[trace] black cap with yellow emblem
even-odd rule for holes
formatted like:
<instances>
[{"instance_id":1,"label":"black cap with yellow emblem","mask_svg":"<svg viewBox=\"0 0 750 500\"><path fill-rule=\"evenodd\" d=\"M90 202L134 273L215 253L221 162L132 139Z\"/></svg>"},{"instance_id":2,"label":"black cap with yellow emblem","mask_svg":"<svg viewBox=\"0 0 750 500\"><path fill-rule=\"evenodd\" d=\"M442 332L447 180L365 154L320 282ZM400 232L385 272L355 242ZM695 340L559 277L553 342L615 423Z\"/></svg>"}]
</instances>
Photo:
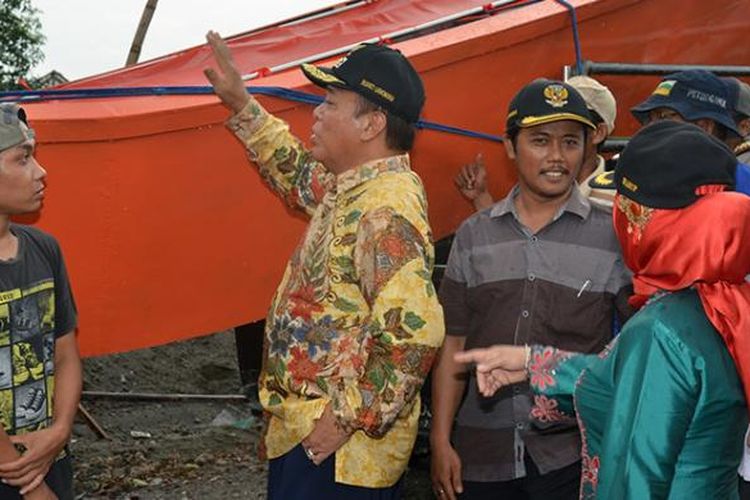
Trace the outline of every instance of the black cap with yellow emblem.
<instances>
[{"instance_id":1,"label":"black cap with yellow emblem","mask_svg":"<svg viewBox=\"0 0 750 500\"><path fill-rule=\"evenodd\" d=\"M665 120L656 122L643 128L631 139L621 155L614 172L614 182L618 193L650 208L671 209L681 208L692 204L700 196L698 187L709 185L722 185L734 188L737 163L735 156L723 143L706 133L696 125Z\"/></svg>"},{"instance_id":2,"label":"black cap with yellow emblem","mask_svg":"<svg viewBox=\"0 0 750 500\"><path fill-rule=\"evenodd\" d=\"M317 85L325 88L332 86L354 91L370 101L410 123L418 122L425 99L424 88L420 77L407 58L398 51L385 46L372 44L363 44L356 47L331 68L319 67L309 64L302 64L301 68L306 77Z\"/></svg>"},{"instance_id":3,"label":"black cap with yellow emblem","mask_svg":"<svg viewBox=\"0 0 750 500\"><path fill-rule=\"evenodd\" d=\"M595 129L589 110L583 97L571 86L562 82L543 78L535 80L521 89L510 102L506 123L506 131L521 128L526 128L547 123L565 120L571 120L576 121L592 129Z\"/></svg>"}]
</instances>

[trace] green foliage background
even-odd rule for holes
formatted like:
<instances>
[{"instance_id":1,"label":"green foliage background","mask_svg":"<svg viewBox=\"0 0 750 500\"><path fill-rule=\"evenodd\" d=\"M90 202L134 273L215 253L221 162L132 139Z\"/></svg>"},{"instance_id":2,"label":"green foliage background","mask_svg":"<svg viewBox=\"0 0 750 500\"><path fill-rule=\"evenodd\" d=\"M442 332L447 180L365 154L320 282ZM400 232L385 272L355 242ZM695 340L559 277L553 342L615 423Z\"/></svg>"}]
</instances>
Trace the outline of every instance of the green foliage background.
<instances>
[{"instance_id":1,"label":"green foliage background","mask_svg":"<svg viewBox=\"0 0 750 500\"><path fill-rule=\"evenodd\" d=\"M0 90L14 90L19 88L17 82L19 77L28 77L28 70L45 58L42 49L45 39L41 31L41 23L38 10L32 5L31 0L0 0Z\"/></svg>"}]
</instances>

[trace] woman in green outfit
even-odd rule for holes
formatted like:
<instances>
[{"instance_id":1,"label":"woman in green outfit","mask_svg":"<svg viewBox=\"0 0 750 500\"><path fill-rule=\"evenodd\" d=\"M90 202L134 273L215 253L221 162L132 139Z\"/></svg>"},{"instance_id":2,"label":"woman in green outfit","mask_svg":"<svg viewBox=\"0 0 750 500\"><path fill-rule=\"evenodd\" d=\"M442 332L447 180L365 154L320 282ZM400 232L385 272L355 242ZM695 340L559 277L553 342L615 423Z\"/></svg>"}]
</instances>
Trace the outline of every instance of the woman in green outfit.
<instances>
[{"instance_id":1,"label":"woman in green outfit","mask_svg":"<svg viewBox=\"0 0 750 500\"><path fill-rule=\"evenodd\" d=\"M476 380L483 395L490 396L503 386L528 380L534 395L532 418L539 427L576 417L583 437L581 499L737 499L737 467L741 457L748 412L746 398L750 383L750 286L744 279L750 270L750 197L727 191L733 187L736 161L727 148L693 125L661 121L638 132L621 156L614 179L618 190L613 217L626 264L633 271L635 291L630 303L641 310L627 322L619 336L599 355L574 354L546 346L495 346L456 354L458 362L477 363Z\"/></svg>"}]
</instances>

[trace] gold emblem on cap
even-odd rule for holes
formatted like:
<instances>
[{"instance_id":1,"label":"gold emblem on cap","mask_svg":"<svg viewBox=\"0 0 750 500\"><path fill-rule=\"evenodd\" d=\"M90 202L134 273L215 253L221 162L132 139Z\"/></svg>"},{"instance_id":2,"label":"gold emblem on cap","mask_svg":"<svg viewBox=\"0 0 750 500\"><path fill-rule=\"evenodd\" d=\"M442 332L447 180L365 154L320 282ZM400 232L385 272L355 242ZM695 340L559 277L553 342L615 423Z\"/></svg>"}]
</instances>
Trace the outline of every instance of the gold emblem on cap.
<instances>
[{"instance_id":1,"label":"gold emblem on cap","mask_svg":"<svg viewBox=\"0 0 750 500\"><path fill-rule=\"evenodd\" d=\"M564 86L557 84L552 84L545 87L544 91L545 101L551 106L555 108L559 108L565 106L568 102L568 90Z\"/></svg>"},{"instance_id":2,"label":"gold emblem on cap","mask_svg":"<svg viewBox=\"0 0 750 500\"><path fill-rule=\"evenodd\" d=\"M632 192L636 192L638 189L638 185L633 182L626 177L623 177L621 182L623 186Z\"/></svg>"},{"instance_id":3,"label":"gold emblem on cap","mask_svg":"<svg viewBox=\"0 0 750 500\"><path fill-rule=\"evenodd\" d=\"M325 85L332 84L344 85L346 83L344 81L329 73L323 71L319 68L311 64L307 63L303 63L301 66L303 71L308 75L321 84Z\"/></svg>"},{"instance_id":4,"label":"gold emblem on cap","mask_svg":"<svg viewBox=\"0 0 750 500\"><path fill-rule=\"evenodd\" d=\"M392 102L395 100L395 96L389 92L370 81L363 78L360 82L361 86L366 88L385 99L390 102Z\"/></svg>"}]
</instances>

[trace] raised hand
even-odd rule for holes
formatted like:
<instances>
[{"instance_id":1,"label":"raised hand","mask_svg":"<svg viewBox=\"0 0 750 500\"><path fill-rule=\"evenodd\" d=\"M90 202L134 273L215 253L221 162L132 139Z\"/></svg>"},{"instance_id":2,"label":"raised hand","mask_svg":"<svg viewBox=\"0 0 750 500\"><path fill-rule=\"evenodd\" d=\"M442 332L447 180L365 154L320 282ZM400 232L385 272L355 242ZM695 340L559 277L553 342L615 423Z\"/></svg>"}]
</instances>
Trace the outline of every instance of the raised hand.
<instances>
[{"instance_id":1,"label":"raised hand","mask_svg":"<svg viewBox=\"0 0 750 500\"><path fill-rule=\"evenodd\" d=\"M240 73L236 67L230 51L228 47L219 34L213 31L209 31L206 36L207 41L212 51L218 70L211 68L204 69L204 73L213 87L215 92L225 106L236 113L242 110L247 104L251 98L246 89Z\"/></svg>"},{"instance_id":2,"label":"raised hand","mask_svg":"<svg viewBox=\"0 0 750 500\"><path fill-rule=\"evenodd\" d=\"M474 203L476 209L479 210L489 207L493 202L487 186L487 174L482 155L480 152L473 162L463 166L454 181L461 194Z\"/></svg>"},{"instance_id":3,"label":"raised hand","mask_svg":"<svg viewBox=\"0 0 750 500\"><path fill-rule=\"evenodd\" d=\"M476 370L477 382L480 393L487 397L491 396L501 388L510 385L524 381L527 377L525 367L527 346L496 345L491 347L474 349L457 353L453 356L455 361L461 363L476 363Z\"/></svg>"}]
</instances>

